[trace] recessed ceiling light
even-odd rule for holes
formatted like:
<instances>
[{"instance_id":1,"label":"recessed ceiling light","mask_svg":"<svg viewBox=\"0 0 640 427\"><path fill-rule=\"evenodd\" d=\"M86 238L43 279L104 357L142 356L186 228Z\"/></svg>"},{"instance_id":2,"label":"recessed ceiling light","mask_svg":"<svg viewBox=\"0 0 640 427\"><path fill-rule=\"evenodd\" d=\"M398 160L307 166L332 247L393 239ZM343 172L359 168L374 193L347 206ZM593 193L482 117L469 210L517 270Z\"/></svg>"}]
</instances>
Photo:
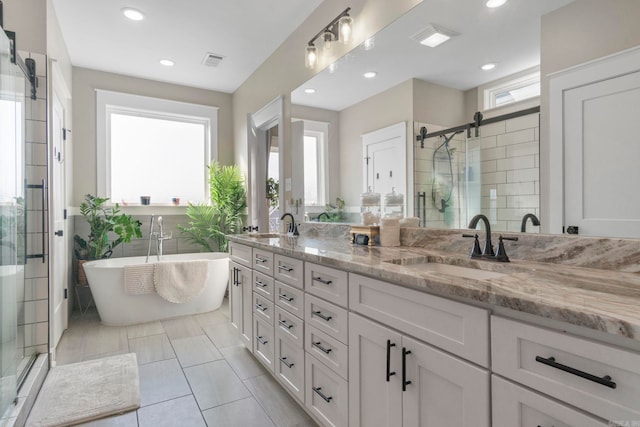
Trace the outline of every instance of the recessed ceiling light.
<instances>
[{"instance_id":1,"label":"recessed ceiling light","mask_svg":"<svg viewBox=\"0 0 640 427\"><path fill-rule=\"evenodd\" d=\"M494 69L496 66L496 64L494 63L488 63L481 66L481 69L486 71Z\"/></svg>"},{"instance_id":2,"label":"recessed ceiling light","mask_svg":"<svg viewBox=\"0 0 640 427\"><path fill-rule=\"evenodd\" d=\"M316 92L317 91L313 88L308 88L303 91L308 94L312 94Z\"/></svg>"},{"instance_id":3,"label":"recessed ceiling light","mask_svg":"<svg viewBox=\"0 0 640 427\"><path fill-rule=\"evenodd\" d=\"M368 79L371 79L377 76L377 73L374 71L368 71L363 74L364 77Z\"/></svg>"},{"instance_id":4,"label":"recessed ceiling light","mask_svg":"<svg viewBox=\"0 0 640 427\"><path fill-rule=\"evenodd\" d=\"M123 8L122 11L123 15L129 19L135 21L140 21L144 19L144 14L140 11L136 9L127 7L128 8Z\"/></svg>"},{"instance_id":5,"label":"recessed ceiling light","mask_svg":"<svg viewBox=\"0 0 640 427\"><path fill-rule=\"evenodd\" d=\"M485 3L488 8L496 8L501 6L505 4L507 0L487 0L486 3Z\"/></svg>"},{"instance_id":6,"label":"recessed ceiling light","mask_svg":"<svg viewBox=\"0 0 640 427\"><path fill-rule=\"evenodd\" d=\"M171 67L175 65L175 62L169 59L162 59L159 61L161 65L168 67Z\"/></svg>"}]
</instances>

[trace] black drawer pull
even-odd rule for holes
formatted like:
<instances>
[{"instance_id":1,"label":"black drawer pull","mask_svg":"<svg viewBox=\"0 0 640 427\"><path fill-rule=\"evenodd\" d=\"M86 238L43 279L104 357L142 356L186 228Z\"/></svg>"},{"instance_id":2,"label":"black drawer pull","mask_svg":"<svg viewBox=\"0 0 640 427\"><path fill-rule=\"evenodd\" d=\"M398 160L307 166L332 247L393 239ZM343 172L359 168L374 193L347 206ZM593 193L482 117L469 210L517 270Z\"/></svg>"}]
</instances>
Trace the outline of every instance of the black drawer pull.
<instances>
[{"instance_id":1,"label":"black drawer pull","mask_svg":"<svg viewBox=\"0 0 640 427\"><path fill-rule=\"evenodd\" d=\"M258 280L256 280L255 284L257 284L255 285L259 287L262 288L268 287L266 286L268 285Z\"/></svg>"},{"instance_id":2,"label":"black drawer pull","mask_svg":"<svg viewBox=\"0 0 640 427\"><path fill-rule=\"evenodd\" d=\"M328 403L330 403L332 399L332 396L327 396L325 395L321 392L322 388L320 387L312 387L312 390L316 393L324 400Z\"/></svg>"},{"instance_id":3,"label":"black drawer pull","mask_svg":"<svg viewBox=\"0 0 640 427\"><path fill-rule=\"evenodd\" d=\"M406 378L406 356L412 352L403 347L402 352L402 392L406 391L406 386L412 383L412 381L407 381Z\"/></svg>"},{"instance_id":4,"label":"black drawer pull","mask_svg":"<svg viewBox=\"0 0 640 427\"><path fill-rule=\"evenodd\" d=\"M280 294L279 297L280 299L285 300L288 302L291 302L295 299L292 297L290 297L285 294Z\"/></svg>"},{"instance_id":5,"label":"black drawer pull","mask_svg":"<svg viewBox=\"0 0 640 427\"><path fill-rule=\"evenodd\" d=\"M233 270L233 285L237 286L241 283L240 282L238 278L238 274L240 271L238 268L234 267Z\"/></svg>"},{"instance_id":6,"label":"black drawer pull","mask_svg":"<svg viewBox=\"0 0 640 427\"><path fill-rule=\"evenodd\" d=\"M279 265L278 268L282 270L285 270L287 272L292 272L294 269L285 265Z\"/></svg>"},{"instance_id":7,"label":"black drawer pull","mask_svg":"<svg viewBox=\"0 0 640 427\"><path fill-rule=\"evenodd\" d=\"M330 316L326 316L320 311L312 311L312 315L314 315L321 318L322 319L328 322L333 318Z\"/></svg>"},{"instance_id":8,"label":"black drawer pull","mask_svg":"<svg viewBox=\"0 0 640 427\"><path fill-rule=\"evenodd\" d=\"M331 280L327 280L323 279L320 277L313 277L313 281L316 281L326 285L330 285L332 282Z\"/></svg>"},{"instance_id":9,"label":"black drawer pull","mask_svg":"<svg viewBox=\"0 0 640 427\"><path fill-rule=\"evenodd\" d=\"M318 348L318 349L326 354L328 354L333 350L330 348L324 348L321 344L321 342L312 342L312 346Z\"/></svg>"},{"instance_id":10,"label":"black drawer pull","mask_svg":"<svg viewBox=\"0 0 640 427\"><path fill-rule=\"evenodd\" d=\"M269 342L267 341L261 336L256 336L256 337L257 340L260 344L265 345Z\"/></svg>"},{"instance_id":11,"label":"black drawer pull","mask_svg":"<svg viewBox=\"0 0 640 427\"><path fill-rule=\"evenodd\" d=\"M605 386L614 389L618 386L616 383L612 381L612 379L608 374L603 377L598 377L594 375L579 370L556 362L554 357L544 358L540 356L536 356L535 359L538 362L569 373Z\"/></svg>"},{"instance_id":12,"label":"black drawer pull","mask_svg":"<svg viewBox=\"0 0 640 427\"><path fill-rule=\"evenodd\" d=\"M257 303L255 307L262 312L266 311L267 309L267 307L262 305L262 304Z\"/></svg>"},{"instance_id":13,"label":"black drawer pull","mask_svg":"<svg viewBox=\"0 0 640 427\"><path fill-rule=\"evenodd\" d=\"M294 365L294 363L291 363L287 362L287 358L285 357L280 357L280 361L287 367L291 369Z\"/></svg>"},{"instance_id":14,"label":"black drawer pull","mask_svg":"<svg viewBox=\"0 0 640 427\"><path fill-rule=\"evenodd\" d=\"M293 324L289 324L285 321L280 319L279 324L287 329L291 329L294 325Z\"/></svg>"},{"instance_id":15,"label":"black drawer pull","mask_svg":"<svg viewBox=\"0 0 640 427\"><path fill-rule=\"evenodd\" d=\"M391 340L387 340L386 349L386 381L388 382L390 381L390 377L396 374L396 372L390 372L390 357L391 347L395 347L396 345L395 343L391 343Z\"/></svg>"},{"instance_id":16,"label":"black drawer pull","mask_svg":"<svg viewBox=\"0 0 640 427\"><path fill-rule=\"evenodd\" d=\"M255 259L256 263L264 263L268 261L269 260L256 256Z\"/></svg>"}]
</instances>

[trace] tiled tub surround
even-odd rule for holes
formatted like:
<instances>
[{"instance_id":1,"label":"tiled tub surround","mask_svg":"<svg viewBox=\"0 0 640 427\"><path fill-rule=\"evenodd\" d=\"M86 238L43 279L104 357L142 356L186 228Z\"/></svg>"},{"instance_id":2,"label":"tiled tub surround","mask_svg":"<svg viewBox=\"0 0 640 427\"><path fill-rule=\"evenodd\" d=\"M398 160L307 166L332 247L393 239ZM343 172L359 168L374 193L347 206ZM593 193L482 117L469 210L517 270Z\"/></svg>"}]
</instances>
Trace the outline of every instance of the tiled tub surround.
<instances>
[{"instance_id":1,"label":"tiled tub surround","mask_svg":"<svg viewBox=\"0 0 640 427\"><path fill-rule=\"evenodd\" d=\"M361 274L403 286L471 303L477 303L498 309L507 309L602 332L612 336L630 338L629 345L639 349L640 332L640 240L635 240L518 234L519 242L505 242L511 263L500 263L469 259L467 255L471 247L471 240L461 238L462 230L437 230L425 228L402 228L401 233L401 247L395 248L356 246L350 244L348 238L334 238L314 237L311 232L296 238L253 238L248 235L229 237L232 241L304 260ZM473 279L423 271L419 272L406 265L395 264L387 261L416 259L424 256L432 261L471 267L483 270L502 272L503 276L487 279ZM484 233L479 231L481 240Z\"/></svg>"}]
</instances>

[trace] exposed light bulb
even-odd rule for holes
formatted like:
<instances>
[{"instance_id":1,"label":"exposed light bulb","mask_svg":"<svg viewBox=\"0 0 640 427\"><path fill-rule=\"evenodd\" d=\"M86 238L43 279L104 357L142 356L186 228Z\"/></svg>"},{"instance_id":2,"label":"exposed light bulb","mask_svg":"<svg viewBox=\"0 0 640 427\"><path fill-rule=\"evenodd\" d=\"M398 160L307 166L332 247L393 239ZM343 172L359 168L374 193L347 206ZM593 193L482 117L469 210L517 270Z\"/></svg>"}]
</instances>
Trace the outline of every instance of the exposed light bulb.
<instances>
[{"instance_id":1,"label":"exposed light bulb","mask_svg":"<svg viewBox=\"0 0 640 427\"><path fill-rule=\"evenodd\" d=\"M140 21L144 19L144 14L140 11L136 9L127 7L121 10L124 16L129 19L135 21Z\"/></svg>"},{"instance_id":2,"label":"exposed light bulb","mask_svg":"<svg viewBox=\"0 0 640 427\"><path fill-rule=\"evenodd\" d=\"M353 20L350 16L346 15L339 19L339 32L340 36L339 39L343 44L347 44L351 42L352 32Z\"/></svg>"},{"instance_id":3,"label":"exposed light bulb","mask_svg":"<svg viewBox=\"0 0 640 427\"><path fill-rule=\"evenodd\" d=\"M335 41L335 35L330 31L325 31L323 34L323 44L324 42L323 49L326 50L330 50L334 41Z\"/></svg>"},{"instance_id":4,"label":"exposed light bulb","mask_svg":"<svg viewBox=\"0 0 640 427\"><path fill-rule=\"evenodd\" d=\"M317 62L317 50L315 46L313 45L308 45L305 50L305 66L312 69L316 67L315 66Z\"/></svg>"}]
</instances>

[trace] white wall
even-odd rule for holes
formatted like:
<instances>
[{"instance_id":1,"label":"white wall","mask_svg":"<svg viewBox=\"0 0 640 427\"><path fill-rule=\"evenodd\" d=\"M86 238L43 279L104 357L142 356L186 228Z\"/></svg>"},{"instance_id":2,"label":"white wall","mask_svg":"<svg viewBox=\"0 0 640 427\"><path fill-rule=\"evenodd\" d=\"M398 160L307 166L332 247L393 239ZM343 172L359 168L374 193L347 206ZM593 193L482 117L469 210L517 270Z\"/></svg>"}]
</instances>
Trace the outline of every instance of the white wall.
<instances>
[{"instance_id":1,"label":"white wall","mask_svg":"<svg viewBox=\"0 0 640 427\"><path fill-rule=\"evenodd\" d=\"M73 206L78 206L86 193L95 194L97 190L96 171L96 116L95 112L96 98L96 89L101 89L205 105L218 107L218 160L224 164L231 164L233 160L231 95L224 93L176 85L82 68L73 67L72 101L76 107L73 112L74 170Z\"/></svg>"},{"instance_id":2,"label":"white wall","mask_svg":"<svg viewBox=\"0 0 640 427\"><path fill-rule=\"evenodd\" d=\"M4 0L3 4L4 22L4 28L8 30L16 32L16 44L18 50L36 53L45 54L47 48L46 37L47 19L46 15L47 11L43 0Z\"/></svg>"}]
</instances>

